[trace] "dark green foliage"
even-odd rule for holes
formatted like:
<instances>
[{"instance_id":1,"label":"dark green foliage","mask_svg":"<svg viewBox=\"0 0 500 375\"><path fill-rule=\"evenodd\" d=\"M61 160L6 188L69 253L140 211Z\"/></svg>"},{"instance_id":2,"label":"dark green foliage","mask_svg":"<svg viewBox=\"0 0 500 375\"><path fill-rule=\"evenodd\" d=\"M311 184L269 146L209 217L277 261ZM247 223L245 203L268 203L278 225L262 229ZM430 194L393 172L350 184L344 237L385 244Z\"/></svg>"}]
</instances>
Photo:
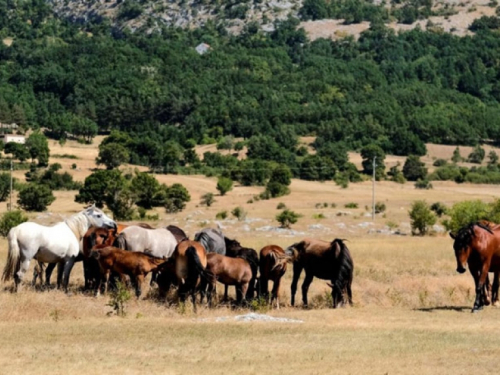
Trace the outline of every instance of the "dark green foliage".
<instances>
[{"instance_id":1,"label":"dark green foliage","mask_svg":"<svg viewBox=\"0 0 500 375\"><path fill-rule=\"evenodd\" d=\"M422 162L419 157L414 155L410 155L406 160L402 171L405 178L409 181L413 181L422 180L426 178L427 174L427 168L425 167L425 163Z\"/></svg>"},{"instance_id":2,"label":"dark green foliage","mask_svg":"<svg viewBox=\"0 0 500 375\"><path fill-rule=\"evenodd\" d=\"M490 29L500 29L500 19L496 16L484 16L478 19L475 19L469 27L469 30L477 32L478 31L482 31Z\"/></svg>"},{"instance_id":3,"label":"dark green foliage","mask_svg":"<svg viewBox=\"0 0 500 375\"><path fill-rule=\"evenodd\" d=\"M433 166L437 167L441 167L446 165L447 164L447 160L443 159L438 159L433 162Z\"/></svg>"},{"instance_id":4,"label":"dark green foliage","mask_svg":"<svg viewBox=\"0 0 500 375\"><path fill-rule=\"evenodd\" d=\"M10 191L10 174L6 173L0 173L0 202L4 202L9 197Z\"/></svg>"},{"instance_id":5,"label":"dark green foliage","mask_svg":"<svg viewBox=\"0 0 500 375\"><path fill-rule=\"evenodd\" d=\"M432 183L427 179L420 179L416 181L414 185L416 189L423 189L428 190L433 188Z\"/></svg>"},{"instance_id":6,"label":"dark green foliage","mask_svg":"<svg viewBox=\"0 0 500 375\"><path fill-rule=\"evenodd\" d=\"M142 6L139 2L132 0L125 0L120 6L117 16L118 19L124 20L128 20L136 18L140 16L143 12Z\"/></svg>"},{"instance_id":7,"label":"dark green foliage","mask_svg":"<svg viewBox=\"0 0 500 375\"><path fill-rule=\"evenodd\" d=\"M452 159L451 157L452 162L457 163L463 161L463 159L460 153L459 147L457 146L453 152Z\"/></svg>"},{"instance_id":8,"label":"dark green foliage","mask_svg":"<svg viewBox=\"0 0 500 375\"><path fill-rule=\"evenodd\" d=\"M491 166L496 166L498 163L499 159L498 154L494 151L493 150L489 152L488 157L488 165Z\"/></svg>"},{"instance_id":9,"label":"dark green foliage","mask_svg":"<svg viewBox=\"0 0 500 375\"><path fill-rule=\"evenodd\" d=\"M50 165L48 169L43 172L33 174L31 170L29 173L29 179L27 174L27 179L37 183L46 185L52 190L75 190L79 189L82 185L81 183L73 181L73 177L67 172L59 173L58 171L61 167L61 165L57 163Z\"/></svg>"},{"instance_id":10,"label":"dark green foliage","mask_svg":"<svg viewBox=\"0 0 500 375\"><path fill-rule=\"evenodd\" d=\"M201 204L206 206L209 207L215 202L214 195L215 194L208 192L210 193L205 193L201 198Z\"/></svg>"},{"instance_id":11,"label":"dark green foliage","mask_svg":"<svg viewBox=\"0 0 500 375\"><path fill-rule=\"evenodd\" d=\"M50 153L47 139L44 135L39 132L33 132L26 140L26 146L32 159L32 160L37 159L39 166L48 166L49 157Z\"/></svg>"},{"instance_id":12,"label":"dark green foliage","mask_svg":"<svg viewBox=\"0 0 500 375\"><path fill-rule=\"evenodd\" d=\"M434 202L430 207L431 210L439 217L448 213L448 208L443 203L439 202Z\"/></svg>"},{"instance_id":13,"label":"dark green foliage","mask_svg":"<svg viewBox=\"0 0 500 375\"><path fill-rule=\"evenodd\" d=\"M127 149L123 146L117 143L108 143L106 144L101 144L99 147L99 154L96 160L96 164L103 164L109 169L117 168L120 165L129 161L129 153Z\"/></svg>"},{"instance_id":14,"label":"dark green foliage","mask_svg":"<svg viewBox=\"0 0 500 375\"><path fill-rule=\"evenodd\" d=\"M29 158L30 154L28 150L25 145L16 143L14 142L9 142L5 145L4 152L7 154L12 154L12 156L22 162L23 162Z\"/></svg>"},{"instance_id":15,"label":"dark green foliage","mask_svg":"<svg viewBox=\"0 0 500 375\"><path fill-rule=\"evenodd\" d=\"M28 217L20 210L12 210L14 211L5 212L0 219L0 235L6 238L9 233L10 229L24 222L28 221Z\"/></svg>"},{"instance_id":16,"label":"dark green foliage","mask_svg":"<svg viewBox=\"0 0 500 375\"><path fill-rule=\"evenodd\" d=\"M363 173L371 175L373 172L373 161L375 157L376 166L375 171L375 179L379 180L384 177L385 171L385 166L384 162L385 158L385 154L383 150L378 146L374 144L365 146L361 150L362 163L363 169Z\"/></svg>"},{"instance_id":17,"label":"dark green foliage","mask_svg":"<svg viewBox=\"0 0 500 375\"><path fill-rule=\"evenodd\" d=\"M335 166L333 162L330 158L324 157L317 155L307 155L302 161L300 165L299 175L301 179L315 181L321 181L332 180L335 176L336 171Z\"/></svg>"},{"instance_id":18,"label":"dark green foliage","mask_svg":"<svg viewBox=\"0 0 500 375\"><path fill-rule=\"evenodd\" d=\"M127 182L120 171L115 169L116 170L98 170L94 172L85 179L83 187L79 191L75 198L75 201L80 203L91 204L95 203L98 208L103 208L104 204L112 203L116 194L117 194L126 187Z\"/></svg>"},{"instance_id":19,"label":"dark green foliage","mask_svg":"<svg viewBox=\"0 0 500 375\"><path fill-rule=\"evenodd\" d=\"M19 193L19 196L17 202L21 208L27 211L36 211L38 212L45 211L50 204L55 200L55 198L52 193L52 191L47 185L31 183L24 186Z\"/></svg>"},{"instance_id":20,"label":"dark green foliage","mask_svg":"<svg viewBox=\"0 0 500 375\"><path fill-rule=\"evenodd\" d=\"M484 159L485 155L485 150L481 147L478 144L469 155L467 161L471 163L474 163L481 164Z\"/></svg>"},{"instance_id":21,"label":"dark green foliage","mask_svg":"<svg viewBox=\"0 0 500 375\"><path fill-rule=\"evenodd\" d=\"M132 179L130 188L132 192L135 196L135 202L138 206L146 209L150 209L155 206L159 206L162 204L158 200L158 196L160 189L160 184L154 176L144 172L136 172L135 176Z\"/></svg>"},{"instance_id":22,"label":"dark green foliage","mask_svg":"<svg viewBox=\"0 0 500 375\"><path fill-rule=\"evenodd\" d=\"M167 213L174 213L182 211L185 207L187 202L189 202L191 198L189 193L185 187L180 184L176 183L166 188L166 197L164 205Z\"/></svg>"}]
</instances>

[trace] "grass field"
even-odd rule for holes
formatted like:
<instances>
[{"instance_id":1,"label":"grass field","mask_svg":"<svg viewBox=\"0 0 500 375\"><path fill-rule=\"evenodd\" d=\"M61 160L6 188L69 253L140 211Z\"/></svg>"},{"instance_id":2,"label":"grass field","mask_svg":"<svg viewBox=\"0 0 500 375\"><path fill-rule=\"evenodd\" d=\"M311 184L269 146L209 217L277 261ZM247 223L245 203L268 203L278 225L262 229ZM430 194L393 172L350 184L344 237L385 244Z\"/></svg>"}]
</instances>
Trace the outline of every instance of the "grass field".
<instances>
[{"instance_id":1,"label":"grass field","mask_svg":"<svg viewBox=\"0 0 500 375\"><path fill-rule=\"evenodd\" d=\"M200 196L207 192L215 192L216 180L198 176L182 176L160 175L157 179L168 184L181 181L193 196L185 211L170 216L159 210L161 221L150 223L159 226L176 223L192 235L203 226L214 226L216 212L242 206L247 212L247 219L241 222L231 218L219 222L228 236L236 238L244 245L258 249L271 242L285 247L306 236L326 239L345 238L355 263L353 288L354 306L336 310L327 307L329 289L324 281L314 280L309 292L310 310L289 307L291 267L285 276L280 298L285 306L279 311L256 305L254 312L304 321L300 323L218 321L217 318L248 314L248 309L234 310L224 305L212 310L202 307L195 316L189 305L184 309L159 303L146 292L141 300L131 300L126 306L127 315L123 318L110 314L109 296L92 297L79 292L83 281L81 265L76 265L72 275L70 296L56 290L36 291L26 284L20 293L12 294L7 291L11 284L3 285L0 297L0 373L46 374L147 373L178 374L334 374L448 374L497 373L497 363L500 352L500 336L497 331L500 309L491 306L477 314L470 314L474 295L473 281L469 274L457 275L451 240L445 233L423 238L410 236L408 209L415 199L425 199L430 203L439 201L449 205L467 199L494 200L498 190L496 186L446 183L434 183L434 189L428 191L416 190L412 184L378 183L376 189L377 200L385 203L388 209L373 222L365 206L371 206L371 183L352 184L348 189L341 189L333 183L316 183L294 180L291 186L291 195L275 200L246 203L263 188L237 186L224 197L217 196L214 205L208 208L199 205ZM74 154L78 159L52 158L82 181L95 167L96 145L87 146L69 142L63 146L51 144L53 154ZM75 192L56 192L57 200L50 206L50 212L30 215L32 220L49 225L83 208L73 201ZM304 216L288 231L276 230L276 206L280 201ZM453 148L430 146L426 162L431 165L433 158L451 154ZM7 249L6 239L0 239L0 268L5 264ZM384 231L389 222L399 227L403 235L389 235ZM344 208L348 202L358 203L358 209ZM78 164L78 170L71 170L71 163ZM301 302L300 288L296 299ZM320 212L326 218L317 219Z\"/></svg>"}]
</instances>

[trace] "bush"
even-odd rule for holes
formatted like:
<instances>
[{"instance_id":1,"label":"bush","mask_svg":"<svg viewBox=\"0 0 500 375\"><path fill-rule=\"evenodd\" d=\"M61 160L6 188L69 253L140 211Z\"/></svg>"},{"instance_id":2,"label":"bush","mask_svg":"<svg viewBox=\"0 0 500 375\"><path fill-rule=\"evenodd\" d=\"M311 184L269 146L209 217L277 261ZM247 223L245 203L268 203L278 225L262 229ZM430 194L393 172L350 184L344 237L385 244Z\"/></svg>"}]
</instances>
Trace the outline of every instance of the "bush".
<instances>
[{"instance_id":1,"label":"bush","mask_svg":"<svg viewBox=\"0 0 500 375\"><path fill-rule=\"evenodd\" d=\"M376 214L385 212L386 211L386 207L385 203L381 202L376 202L375 207L375 212Z\"/></svg>"},{"instance_id":2,"label":"bush","mask_svg":"<svg viewBox=\"0 0 500 375\"><path fill-rule=\"evenodd\" d=\"M274 182L270 181L266 186L266 191L265 191L270 198L274 198L286 195L290 193L290 189L287 186L277 182Z\"/></svg>"},{"instance_id":3,"label":"bush","mask_svg":"<svg viewBox=\"0 0 500 375\"><path fill-rule=\"evenodd\" d=\"M409 181L416 181L420 179L424 180L427 174L427 169L423 163L418 156L409 156L406 161L403 167L403 174L405 178Z\"/></svg>"},{"instance_id":4,"label":"bush","mask_svg":"<svg viewBox=\"0 0 500 375\"><path fill-rule=\"evenodd\" d=\"M411 221L412 235L424 235L428 233L430 228L436 223L436 217L429 207L425 201L414 201L409 212L410 217Z\"/></svg>"},{"instance_id":5,"label":"bush","mask_svg":"<svg viewBox=\"0 0 500 375\"><path fill-rule=\"evenodd\" d=\"M187 189L183 185L176 183L166 189L166 199L164 205L167 213L174 213L182 211L185 207L187 202L189 202L191 198L189 193Z\"/></svg>"},{"instance_id":6,"label":"bush","mask_svg":"<svg viewBox=\"0 0 500 375\"><path fill-rule=\"evenodd\" d=\"M280 202L277 206L276 208L280 210L281 209L285 209L286 207L286 205L282 202Z\"/></svg>"},{"instance_id":7,"label":"bush","mask_svg":"<svg viewBox=\"0 0 500 375\"><path fill-rule=\"evenodd\" d=\"M345 208L356 209L357 209L359 205L358 204L358 203L353 202L349 202L344 205Z\"/></svg>"},{"instance_id":8,"label":"bush","mask_svg":"<svg viewBox=\"0 0 500 375\"><path fill-rule=\"evenodd\" d=\"M232 190L233 185L233 181L231 179L224 177L220 177L218 180L216 188L220 192L221 196L224 196L227 192Z\"/></svg>"},{"instance_id":9,"label":"bush","mask_svg":"<svg viewBox=\"0 0 500 375\"><path fill-rule=\"evenodd\" d=\"M423 179L425 180L418 180L415 184L415 188L418 189L432 189L433 187L431 183L430 183L428 179Z\"/></svg>"},{"instance_id":10,"label":"bush","mask_svg":"<svg viewBox=\"0 0 500 375\"><path fill-rule=\"evenodd\" d=\"M222 211L221 211L216 214L216 219L218 219L223 220L227 218L227 214L228 214L226 210Z\"/></svg>"},{"instance_id":11,"label":"bush","mask_svg":"<svg viewBox=\"0 0 500 375\"><path fill-rule=\"evenodd\" d=\"M4 213L0 219L0 235L6 238L9 233L10 229L28 220L28 218L22 211L18 210L8 212Z\"/></svg>"},{"instance_id":12,"label":"bush","mask_svg":"<svg viewBox=\"0 0 500 375\"><path fill-rule=\"evenodd\" d=\"M20 191L19 196L17 202L21 208L27 211L36 211L38 212L45 211L47 208L55 199L50 188L46 185L40 184L28 184Z\"/></svg>"},{"instance_id":13,"label":"bush","mask_svg":"<svg viewBox=\"0 0 500 375\"><path fill-rule=\"evenodd\" d=\"M276 220L280 223L282 228L287 228L289 229L292 224L295 224L302 215L300 215L288 209L286 209L276 216Z\"/></svg>"},{"instance_id":14,"label":"bush","mask_svg":"<svg viewBox=\"0 0 500 375\"><path fill-rule=\"evenodd\" d=\"M0 176L0 202L2 202L6 200L10 193L10 175L7 173L1 173Z\"/></svg>"},{"instance_id":15,"label":"bush","mask_svg":"<svg viewBox=\"0 0 500 375\"><path fill-rule=\"evenodd\" d=\"M246 218L246 214L245 210L241 207L237 206L239 207L234 208L231 212L231 214L235 217L240 221L244 220Z\"/></svg>"},{"instance_id":16,"label":"bush","mask_svg":"<svg viewBox=\"0 0 500 375\"><path fill-rule=\"evenodd\" d=\"M215 202L214 195L214 194L209 192L209 193L204 194L201 198L201 204L206 206L209 207Z\"/></svg>"},{"instance_id":17,"label":"bush","mask_svg":"<svg viewBox=\"0 0 500 375\"><path fill-rule=\"evenodd\" d=\"M440 217L443 215L447 214L448 210L448 209L443 203L439 202L434 202L430 207L431 210L439 217Z\"/></svg>"},{"instance_id":18,"label":"bush","mask_svg":"<svg viewBox=\"0 0 500 375\"><path fill-rule=\"evenodd\" d=\"M474 149L469 155L467 161L471 163L481 164L484 159L485 155L485 150L478 145Z\"/></svg>"},{"instance_id":19,"label":"bush","mask_svg":"<svg viewBox=\"0 0 500 375\"><path fill-rule=\"evenodd\" d=\"M447 164L447 160L443 159L437 159L433 162L433 166L437 167L441 167L446 165Z\"/></svg>"},{"instance_id":20,"label":"bush","mask_svg":"<svg viewBox=\"0 0 500 375\"><path fill-rule=\"evenodd\" d=\"M447 230L455 233L464 226L480 220L498 220L497 216L492 214L492 207L486 203L479 200L475 200L471 201L467 201L456 203L449 211L450 220L444 223Z\"/></svg>"}]
</instances>

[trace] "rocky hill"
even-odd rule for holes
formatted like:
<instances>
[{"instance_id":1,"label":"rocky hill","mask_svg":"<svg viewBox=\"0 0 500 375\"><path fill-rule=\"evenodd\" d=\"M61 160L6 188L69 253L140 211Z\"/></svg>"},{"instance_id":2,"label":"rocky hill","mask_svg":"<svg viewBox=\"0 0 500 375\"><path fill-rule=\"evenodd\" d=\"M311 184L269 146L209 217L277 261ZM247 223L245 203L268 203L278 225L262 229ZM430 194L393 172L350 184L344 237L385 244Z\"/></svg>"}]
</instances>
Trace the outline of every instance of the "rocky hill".
<instances>
[{"instance_id":1,"label":"rocky hill","mask_svg":"<svg viewBox=\"0 0 500 375\"><path fill-rule=\"evenodd\" d=\"M215 25L224 27L228 32L237 34L248 24L253 22L266 31L273 31L275 21L285 19L291 16L303 19L302 25L312 39L323 37L336 39L351 35L356 37L370 26L368 12L383 10L384 24L396 30L406 30L418 27L439 32L447 32L462 36L470 34L469 28L473 21L483 16L494 16L497 12L497 0L470 0L466 1L450 0L429 1L423 0L410 0L386 2L372 1L340 0L336 3L322 0L146 0L139 1L122 0L46 0L51 4L58 15L79 23L108 19L118 30L126 28L134 31L140 29L151 32L165 26L174 26L184 28L195 28L203 26L209 22ZM413 9L414 18L394 14L404 8ZM317 4L329 6L330 14L325 16ZM300 12L305 3L310 9L309 18ZM349 20L351 14L359 13L360 9L365 14L356 20L356 14ZM331 14L332 6L336 6L336 14Z\"/></svg>"}]
</instances>

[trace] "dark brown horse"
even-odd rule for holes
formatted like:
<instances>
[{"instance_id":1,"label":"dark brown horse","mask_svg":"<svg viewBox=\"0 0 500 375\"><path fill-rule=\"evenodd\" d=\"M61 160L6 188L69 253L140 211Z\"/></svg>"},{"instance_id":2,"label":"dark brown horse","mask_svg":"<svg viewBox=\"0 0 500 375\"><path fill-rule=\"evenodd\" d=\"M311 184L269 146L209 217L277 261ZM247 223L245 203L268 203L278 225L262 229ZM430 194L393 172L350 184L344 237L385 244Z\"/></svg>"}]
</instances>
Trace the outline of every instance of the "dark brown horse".
<instances>
[{"instance_id":1,"label":"dark brown horse","mask_svg":"<svg viewBox=\"0 0 500 375\"><path fill-rule=\"evenodd\" d=\"M486 221L483 221L470 224L461 228L456 234L450 233L451 238L454 239L454 247L457 264L457 272L464 273L468 266L475 283L476 296L472 312L476 312L482 309L484 305L489 305L488 291L489 283L488 272L494 272L495 274L492 290L492 299L495 305L498 300L498 296L500 265L500 226Z\"/></svg>"},{"instance_id":2,"label":"dark brown horse","mask_svg":"<svg viewBox=\"0 0 500 375\"><path fill-rule=\"evenodd\" d=\"M260 250L260 258L259 262L260 272L259 286L261 295L268 300L269 296L268 285L269 280L273 281L273 287L271 297L271 306L274 300L276 300L276 306L279 310L279 292L281 279L287 269L287 259L285 256L285 251L280 247L276 245L268 245Z\"/></svg>"},{"instance_id":3,"label":"dark brown horse","mask_svg":"<svg viewBox=\"0 0 500 375\"><path fill-rule=\"evenodd\" d=\"M212 295L215 290L216 293L216 283L219 281L226 286L233 285L236 287L236 301L239 306L246 301L245 297L250 283L253 278L253 274L249 262L241 258L234 258L214 253L207 253L207 270L210 274L211 277L203 281L200 288L202 292L201 303L203 300L203 296L205 289L205 287L208 283L208 288L206 288L209 306L212 306Z\"/></svg>"},{"instance_id":4,"label":"dark brown horse","mask_svg":"<svg viewBox=\"0 0 500 375\"><path fill-rule=\"evenodd\" d=\"M205 280L210 279L210 274L206 271L207 261L206 250L198 241L186 240L179 243L176 247L172 256L172 260L179 287L178 291L181 302L185 301L187 295L191 294L194 312L196 312L196 290L203 277Z\"/></svg>"},{"instance_id":5,"label":"dark brown horse","mask_svg":"<svg viewBox=\"0 0 500 375\"><path fill-rule=\"evenodd\" d=\"M346 301L352 306L352 296L351 287L353 276L353 260L347 247L341 239L336 239L330 243L325 241L307 238L300 242L292 245L286 249L285 253L293 262L293 279L291 287L291 305L294 306L295 302L295 295L299 278L303 268L305 271L305 277L302 287L302 294L304 307L308 305L307 295L309 287L314 277L332 281L328 284L332 289L333 308L343 305Z\"/></svg>"},{"instance_id":6,"label":"dark brown horse","mask_svg":"<svg viewBox=\"0 0 500 375\"><path fill-rule=\"evenodd\" d=\"M249 264L251 268L252 272L252 279L250 282L246 292L246 299L249 300L255 298L255 286L258 274L258 268L259 260L257 252L254 249L242 247L240 243L236 240L231 239L224 237L225 244L226 248L226 256L234 258L240 258L246 260ZM225 284L224 300L228 299L228 284Z\"/></svg>"},{"instance_id":7,"label":"dark brown horse","mask_svg":"<svg viewBox=\"0 0 500 375\"><path fill-rule=\"evenodd\" d=\"M184 240L189 239L185 232L180 228L174 225L170 225L165 228L168 230L173 234L178 243L182 242Z\"/></svg>"},{"instance_id":8,"label":"dark brown horse","mask_svg":"<svg viewBox=\"0 0 500 375\"><path fill-rule=\"evenodd\" d=\"M108 278L111 272L115 272L119 274L122 279L125 275L130 277L132 283L135 287L136 297L139 298L142 292L142 286L144 279L148 273L157 269L166 259L156 258L144 253L127 251L115 247L104 245L97 245L92 250L90 256L98 261L102 274L100 280L100 289L103 294L107 291L107 284Z\"/></svg>"}]
</instances>

